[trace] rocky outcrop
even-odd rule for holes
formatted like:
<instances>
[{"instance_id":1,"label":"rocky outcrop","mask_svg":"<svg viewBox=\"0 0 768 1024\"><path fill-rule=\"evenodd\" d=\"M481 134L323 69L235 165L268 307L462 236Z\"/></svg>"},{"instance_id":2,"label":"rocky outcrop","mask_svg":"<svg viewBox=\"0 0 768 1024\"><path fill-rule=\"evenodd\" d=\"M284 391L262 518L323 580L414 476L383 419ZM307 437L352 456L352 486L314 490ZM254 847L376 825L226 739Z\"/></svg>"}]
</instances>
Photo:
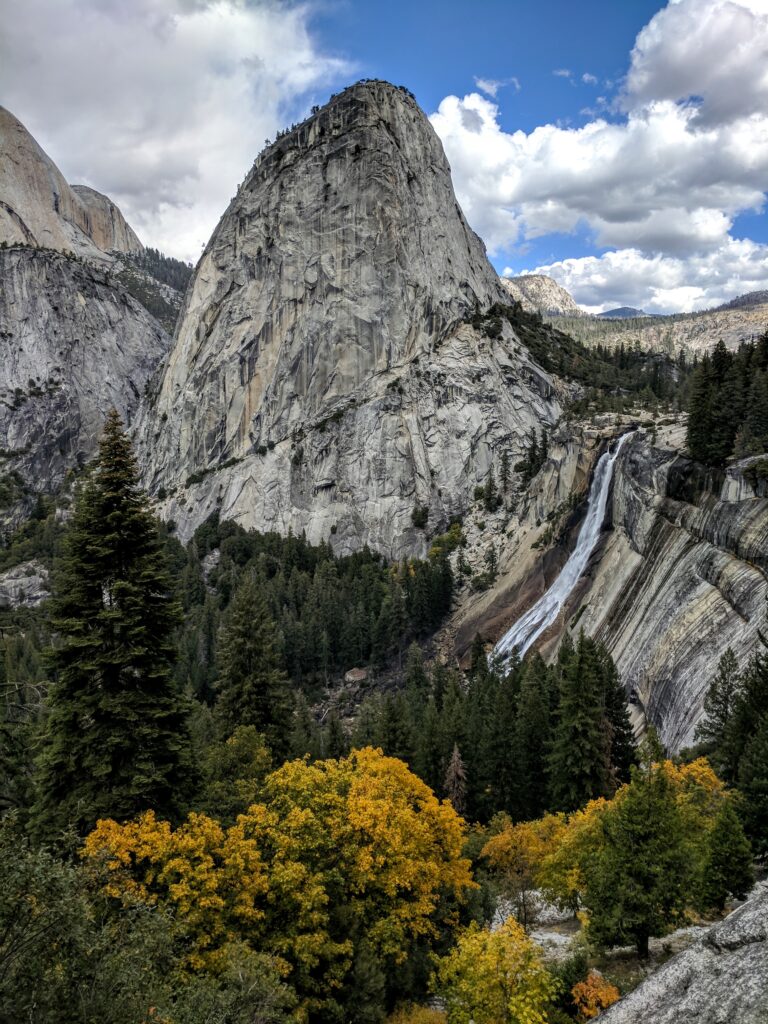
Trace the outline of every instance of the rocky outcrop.
<instances>
[{"instance_id":1,"label":"rocky outcrop","mask_svg":"<svg viewBox=\"0 0 768 1024\"><path fill-rule=\"evenodd\" d=\"M428 510L430 528L463 510L502 442L516 455L530 427L553 423L560 412L554 382L532 362L508 325L493 340L462 322L475 308L509 300L456 203L444 150L425 116L408 92L382 82L360 82L262 153L217 228L189 286L172 352L138 436L148 482L185 537L212 511L259 529L306 531L311 541L330 540L337 551L351 551L366 543L390 555L426 551L425 533L411 519L416 508Z\"/></svg>"},{"instance_id":2,"label":"rocky outcrop","mask_svg":"<svg viewBox=\"0 0 768 1024\"><path fill-rule=\"evenodd\" d=\"M86 212L85 225L86 233L100 249L109 252L114 251L128 254L141 252L144 248L138 237L125 220L117 206L105 195L87 186L73 184L72 189Z\"/></svg>"},{"instance_id":3,"label":"rocky outcrop","mask_svg":"<svg viewBox=\"0 0 768 1024\"><path fill-rule=\"evenodd\" d=\"M519 301L527 311L538 313L546 317L570 316L575 317L590 317L588 313L580 308L568 291L551 278L544 275L531 274L510 278L502 278L502 285L515 301Z\"/></svg>"},{"instance_id":4,"label":"rocky outcrop","mask_svg":"<svg viewBox=\"0 0 768 1024\"><path fill-rule=\"evenodd\" d=\"M50 596L48 570L39 561L32 560L19 564L0 574L0 610L21 607L37 607Z\"/></svg>"},{"instance_id":5,"label":"rocky outcrop","mask_svg":"<svg viewBox=\"0 0 768 1024\"><path fill-rule=\"evenodd\" d=\"M35 492L55 493L69 469L80 466L93 452L106 414L113 406L130 425L151 374L167 350L170 339L145 309L122 289L113 285L107 270L55 253L21 247L0 250L0 343L4 352L0 367L0 519L11 524L33 503Z\"/></svg>"},{"instance_id":6,"label":"rocky outcrop","mask_svg":"<svg viewBox=\"0 0 768 1024\"><path fill-rule=\"evenodd\" d=\"M768 889L764 884L751 899L713 927L693 946L675 956L631 993L600 1016L606 1024L708 1024L764 1024L768 1017Z\"/></svg>"},{"instance_id":7,"label":"rocky outcrop","mask_svg":"<svg viewBox=\"0 0 768 1024\"><path fill-rule=\"evenodd\" d=\"M54 163L19 121L6 108L0 107L0 241L9 244L24 244L76 254L101 261L107 251L140 252L143 246L118 209L107 197L85 186L69 186Z\"/></svg>"}]
</instances>

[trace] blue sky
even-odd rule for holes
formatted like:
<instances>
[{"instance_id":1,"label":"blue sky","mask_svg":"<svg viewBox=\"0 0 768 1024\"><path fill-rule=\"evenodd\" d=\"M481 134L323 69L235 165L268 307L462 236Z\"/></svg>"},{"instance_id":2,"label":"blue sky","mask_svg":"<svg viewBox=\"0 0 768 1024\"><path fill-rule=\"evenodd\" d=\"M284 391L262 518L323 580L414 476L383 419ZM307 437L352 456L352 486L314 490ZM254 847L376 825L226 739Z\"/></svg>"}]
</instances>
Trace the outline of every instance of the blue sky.
<instances>
[{"instance_id":1,"label":"blue sky","mask_svg":"<svg viewBox=\"0 0 768 1024\"><path fill-rule=\"evenodd\" d=\"M19 116L71 181L89 184L114 198L147 243L194 262L265 138L359 77L380 77L408 87L428 114L447 152L459 201L500 273L538 272L554 276L589 310L627 304L658 312L704 308L768 284L768 227L762 205L768 185L768 0L508 0L416 0L131 0L24 0L0 34L0 101Z\"/></svg>"}]
</instances>

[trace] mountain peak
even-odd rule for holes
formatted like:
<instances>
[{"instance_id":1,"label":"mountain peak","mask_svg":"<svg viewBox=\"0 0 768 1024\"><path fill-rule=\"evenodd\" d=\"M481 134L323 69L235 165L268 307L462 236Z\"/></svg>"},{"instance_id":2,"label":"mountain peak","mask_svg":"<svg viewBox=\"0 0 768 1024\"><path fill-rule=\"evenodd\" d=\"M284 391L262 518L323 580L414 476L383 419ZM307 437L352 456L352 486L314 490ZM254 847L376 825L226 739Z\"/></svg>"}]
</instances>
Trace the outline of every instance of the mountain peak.
<instances>
[{"instance_id":1,"label":"mountain peak","mask_svg":"<svg viewBox=\"0 0 768 1024\"><path fill-rule=\"evenodd\" d=\"M348 552L366 543L393 556L424 549L425 540L410 518L415 508L429 505L437 522L463 511L493 443L549 421L555 413L552 385L538 367L521 369L526 356L518 349L498 353L465 323L474 312L508 300L481 241L469 227L456 200L445 153L429 121L409 92L383 82L365 81L349 87L262 152L219 223L194 273L158 396L141 433L149 486L169 496L164 510L187 535L218 506L221 515L257 529L302 532ZM529 404L518 398L534 379L538 382ZM509 387L518 367L525 382Z\"/></svg>"},{"instance_id":2,"label":"mountain peak","mask_svg":"<svg viewBox=\"0 0 768 1024\"><path fill-rule=\"evenodd\" d=\"M70 186L54 163L20 121L4 107L0 108L0 240L10 244L19 243L62 251L70 251L93 258L103 258L108 251L141 252L143 246L114 203L107 197L86 186Z\"/></svg>"},{"instance_id":3,"label":"mountain peak","mask_svg":"<svg viewBox=\"0 0 768 1024\"><path fill-rule=\"evenodd\" d=\"M577 305L570 293L553 279L545 275L529 274L510 278L502 278L501 282L506 291L528 311L539 313L543 316L572 316L585 317L589 315Z\"/></svg>"}]
</instances>

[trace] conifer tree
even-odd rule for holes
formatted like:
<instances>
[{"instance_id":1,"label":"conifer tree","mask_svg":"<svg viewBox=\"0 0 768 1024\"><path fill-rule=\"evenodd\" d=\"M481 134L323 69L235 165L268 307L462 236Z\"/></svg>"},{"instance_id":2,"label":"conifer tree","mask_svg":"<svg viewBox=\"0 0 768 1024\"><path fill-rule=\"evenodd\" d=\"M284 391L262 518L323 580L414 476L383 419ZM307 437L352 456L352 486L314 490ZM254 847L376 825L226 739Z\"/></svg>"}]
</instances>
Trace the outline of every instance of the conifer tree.
<instances>
[{"instance_id":1,"label":"conifer tree","mask_svg":"<svg viewBox=\"0 0 768 1024\"><path fill-rule=\"evenodd\" d=\"M691 857L674 791L660 760L663 753L652 730L643 747L642 766L633 770L631 785L603 819L604 846L589 874L585 903L589 912L589 936L597 945L634 944L640 957L648 957L650 936L664 935L682 920L691 886Z\"/></svg>"},{"instance_id":2,"label":"conifer tree","mask_svg":"<svg viewBox=\"0 0 768 1024\"><path fill-rule=\"evenodd\" d=\"M289 753L292 758L301 758L308 754L313 761L321 756L321 740L318 727L303 693L299 692L296 698L293 717L289 735Z\"/></svg>"},{"instance_id":3,"label":"conifer tree","mask_svg":"<svg viewBox=\"0 0 768 1024\"><path fill-rule=\"evenodd\" d=\"M180 616L168 568L148 501L139 484L137 464L117 412L109 413L93 469L78 494L63 557L54 574L53 624L60 639L50 656L55 678L49 696L47 722L38 764L35 827L42 836L73 824L80 832L91 828L99 817L127 818L149 808L165 817L177 815L196 781L188 726L188 705L177 689L171 674L176 653L173 637Z\"/></svg>"},{"instance_id":4,"label":"conifer tree","mask_svg":"<svg viewBox=\"0 0 768 1024\"><path fill-rule=\"evenodd\" d=\"M522 675L518 713L515 730L515 748L518 771L518 791L515 812L523 819L534 819L545 812L547 796L547 753L549 741L551 716L549 702L549 684L547 667L539 655L535 655L525 665Z\"/></svg>"},{"instance_id":5,"label":"conifer tree","mask_svg":"<svg viewBox=\"0 0 768 1024\"><path fill-rule=\"evenodd\" d=\"M733 805L733 799L725 799L707 839L707 849L702 881L701 905L704 910L713 909L719 912L723 910L728 896L744 899L754 882L754 873L751 847Z\"/></svg>"},{"instance_id":6,"label":"conifer tree","mask_svg":"<svg viewBox=\"0 0 768 1024\"><path fill-rule=\"evenodd\" d=\"M288 753L291 719L288 683L277 641L277 631L258 582L252 573L247 573L234 595L220 633L218 659L219 677L217 685L219 694L215 712L222 734L229 735L240 725L251 725L264 734L277 761Z\"/></svg>"},{"instance_id":7,"label":"conifer tree","mask_svg":"<svg viewBox=\"0 0 768 1024\"><path fill-rule=\"evenodd\" d=\"M621 784L629 781L631 768L636 762L637 751L627 705L626 694L613 661L604 645L598 644L597 653L602 679L605 727L610 741L610 765L612 777L612 789Z\"/></svg>"},{"instance_id":8,"label":"conifer tree","mask_svg":"<svg viewBox=\"0 0 768 1024\"><path fill-rule=\"evenodd\" d=\"M610 739L604 727L604 700L599 662L593 645L582 632L574 655L563 665L560 689L560 698L549 763L551 801L554 808L564 811L573 811L596 797L609 795L611 790L610 769Z\"/></svg>"},{"instance_id":9,"label":"conifer tree","mask_svg":"<svg viewBox=\"0 0 768 1024\"><path fill-rule=\"evenodd\" d=\"M466 812L466 802L467 788L466 769L458 745L454 744L446 772L444 783L444 788L446 795L459 815L463 816Z\"/></svg>"},{"instance_id":10,"label":"conifer tree","mask_svg":"<svg viewBox=\"0 0 768 1024\"><path fill-rule=\"evenodd\" d=\"M743 809L747 833L750 837L756 856L762 859L768 858L768 714L761 719L756 732L746 748L740 767L740 788L744 796Z\"/></svg>"},{"instance_id":11,"label":"conifer tree","mask_svg":"<svg viewBox=\"0 0 768 1024\"><path fill-rule=\"evenodd\" d=\"M717 673L710 683L703 705L704 717L695 730L695 738L707 744L717 753L722 747L734 708L734 702L740 687L739 668L734 654L730 646L719 660Z\"/></svg>"}]
</instances>

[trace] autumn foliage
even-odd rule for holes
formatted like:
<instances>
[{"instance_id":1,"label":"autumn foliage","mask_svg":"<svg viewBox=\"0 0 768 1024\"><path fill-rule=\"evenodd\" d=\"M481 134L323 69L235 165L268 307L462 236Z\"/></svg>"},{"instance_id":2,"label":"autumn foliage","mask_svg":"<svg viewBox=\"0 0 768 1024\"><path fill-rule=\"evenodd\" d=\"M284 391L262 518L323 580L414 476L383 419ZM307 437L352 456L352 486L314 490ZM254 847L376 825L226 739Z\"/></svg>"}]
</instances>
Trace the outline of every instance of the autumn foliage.
<instances>
[{"instance_id":1,"label":"autumn foliage","mask_svg":"<svg viewBox=\"0 0 768 1024\"><path fill-rule=\"evenodd\" d=\"M458 936L457 944L437 965L435 985L446 1001L448 1024L546 1024L548 1008L556 991L556 983L544 967L539 950L529 938L519 923L510 917L498 930L482 929L473 924Z\"/></svg>"},{"instance_id":2,"label":"autumn foliage","mask_svg":"<svg viewBox=\"0 0 768 1024\"><path fill-rule=\"evenodd\" d=\"M587 1021L594 1019L605 1009L617 1002L620 997L620 991L596 971L590 971L586 978L574 985L571 991L574 1004L578 1010L578 1020Z\"/></svg>"},{"instance_id":3,"label":"autumn foliage","mask_svg":"<svg viewBox=\"0 0 768 1024\"><path fill-rule=\"evenodd\" d=\"M456 911L472 884L469 862L462 857L463 823L448 802L441 802L403 763L368 748L340 760L288 762L265 779L262 802L253 805L228 829L206 815L192 814L176 830L150 812L124 825L102 820L84 843L84 858L108 865L110 894L118 899L128 896L171 908L190 949L189 967L216 972L226 967L229 945L240 942L278 958L287 979L300 992L304 1016L332 1001L361 952L396 964L405 960L414 942L435 937L441 924L455 923Z\"/></svg>"}]
</instances>

